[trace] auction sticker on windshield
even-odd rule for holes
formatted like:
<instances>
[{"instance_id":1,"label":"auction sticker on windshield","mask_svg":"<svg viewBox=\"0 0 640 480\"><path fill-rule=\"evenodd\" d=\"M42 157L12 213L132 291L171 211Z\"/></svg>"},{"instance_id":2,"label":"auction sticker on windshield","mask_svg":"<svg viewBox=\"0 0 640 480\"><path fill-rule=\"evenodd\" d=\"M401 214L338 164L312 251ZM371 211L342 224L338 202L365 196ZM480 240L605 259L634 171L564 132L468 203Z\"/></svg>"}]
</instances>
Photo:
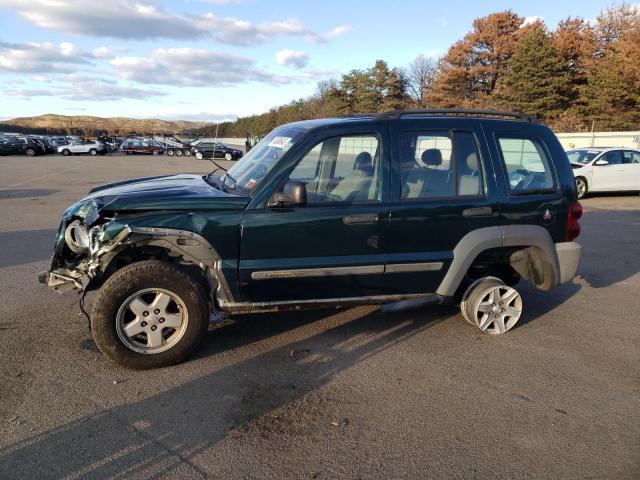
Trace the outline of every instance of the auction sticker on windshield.
<instances>
[{"instance_id":1,"label":"auction sticker on windshield","mask_svg":"<svg viewBox=\"0 0 640 480\"><path fill-rule=\"evenodd\" d=\"M290 137L277 136L267 146L282 149L293 139Z\"/></svg>"}]
</instances>

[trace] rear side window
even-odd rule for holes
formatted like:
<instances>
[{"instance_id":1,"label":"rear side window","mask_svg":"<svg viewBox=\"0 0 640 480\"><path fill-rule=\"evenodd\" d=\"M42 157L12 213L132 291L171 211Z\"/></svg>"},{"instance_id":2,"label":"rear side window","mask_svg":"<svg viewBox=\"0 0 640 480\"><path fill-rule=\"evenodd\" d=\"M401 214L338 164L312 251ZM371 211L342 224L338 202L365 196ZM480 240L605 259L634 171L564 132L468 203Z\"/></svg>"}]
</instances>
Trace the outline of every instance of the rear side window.
<instances>
[{"instance_id":1,"label":"rear side window","mask_svg":"<svg viewBox=\"0 0 640 480\"><path fill-rule=\"evenodd\" d=\"M519 138L515 136L499 136L498 142L507 173L509 190L513 194L534 194L553 190L555 186L553 171L547 154L541 143L529 138Z\"/></svg>"},{"instance_id":2,"label":"rear side window","mask_svg":"<svg viewBox=\"0 0 640 480\"><path fill-rule=\"evenodd\" d=\"M401 133L400 167L401 181L401 200L411 200L463 196L478 196L483 194L483 182L479 156L474 136L471 132L457 131L414 131Z\"/></svg>"}]
</instances>

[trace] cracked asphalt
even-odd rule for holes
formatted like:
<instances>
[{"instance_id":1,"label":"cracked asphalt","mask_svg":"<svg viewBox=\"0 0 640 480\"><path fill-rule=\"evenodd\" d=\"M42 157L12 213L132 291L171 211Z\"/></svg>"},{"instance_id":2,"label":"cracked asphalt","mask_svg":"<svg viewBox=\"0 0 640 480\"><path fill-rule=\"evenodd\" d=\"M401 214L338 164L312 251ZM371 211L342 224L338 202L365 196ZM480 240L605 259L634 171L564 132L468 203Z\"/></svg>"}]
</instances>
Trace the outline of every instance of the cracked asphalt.
<instances>
[{"instance_id":1,"label":"cracked asphalt","mask_svg":"<svg viewBox=\"0 0 640 480\"><path fill-rule=\"evenodd\" d=\"M55 232L64 209L85 194L91 186L116 179L175 172L205 173L210 164L193 158L137 157L0 157L0 478L120 478L325 479L392 478L640 478L640 196L598 196L583 201L583 260L576 280L547 294L522 285L526 316L516 328L504 336L488 336L468 325L453 307L434 307L382 315L372 308L245 316L213 324L203 346L184 364L156 371L132 372L116 367L101 356L91 338L86 319L78 312L78 294L57 295L37 282L37 273L47 268Z\"/></svg>"}]
</instances>

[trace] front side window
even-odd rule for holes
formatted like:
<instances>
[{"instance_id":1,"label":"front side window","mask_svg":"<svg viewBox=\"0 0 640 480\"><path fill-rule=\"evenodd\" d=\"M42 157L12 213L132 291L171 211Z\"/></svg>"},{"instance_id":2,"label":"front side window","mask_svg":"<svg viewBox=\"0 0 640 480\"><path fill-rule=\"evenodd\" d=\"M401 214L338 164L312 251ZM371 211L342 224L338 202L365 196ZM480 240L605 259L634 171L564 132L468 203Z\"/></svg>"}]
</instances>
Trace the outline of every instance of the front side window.
<instances>
[{"instance_id":1,"label":"front side window","mask_svg":"<svg viewBox=\"0 0 640 480\"><path fill-rule=\"evenodd\" d=\"M603 160L607 162L608 162L609 165L616 165L621 163L621 158L620 151L615 150L617 151L610 151L605 153L599 158L597 163L598 163Z\"/></svg>"},{"instance_id":2,"label":"front side window","mask_svg":"<svg viewBox=\"0 0 640 480\"><path fill-rule=\"evenodd\" d=\"M380 162L380 146L378 137L374 135L350 135L326 139L315 146L302 158L289 176L290 180L300 181L306 184L308 204L319 204L337 202L351 202L374 201L378 199L378 193Z\"/></svg>"},{"instance_id":3,"label":"front side window","mask_svg":"<svg viewBox=\"0 0 640 480\"><path fill-rule=\"evenodd\" d=\"M483 194L483 185L481 163L474 136L471 132L457 131L441 131L403 132L401 136L400 153L401 199L405 200L424 199L459 196L477 196Z\"/></svg>"},{"instance_id":4,"label":"front side window","mask_svg":"<svg viewBox=\"0 0 640 480\"><path fill-rule=\"evenodd\" d=\"M505 136L497 138L503 161L505 165L508 177L508 186L511 194L533 194L553 190L555 186L553 171L545 150L539 142L528 138L519 138L515 136L509 137Z\"/></svg>"}]
</instances>

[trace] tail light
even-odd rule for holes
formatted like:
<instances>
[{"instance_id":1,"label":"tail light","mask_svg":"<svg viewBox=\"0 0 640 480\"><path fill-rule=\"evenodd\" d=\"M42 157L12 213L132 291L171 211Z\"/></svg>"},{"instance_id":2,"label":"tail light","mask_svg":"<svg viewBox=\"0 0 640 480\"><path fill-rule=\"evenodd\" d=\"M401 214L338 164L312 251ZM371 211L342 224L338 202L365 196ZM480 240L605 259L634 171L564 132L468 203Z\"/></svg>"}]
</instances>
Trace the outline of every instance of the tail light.
<instances>
[{"instance_id":1,"label":"tail light","mask_svg":"<svg viewBox=\"0 0 640 480\"><path fill-rule=\"evenodd\" d=\"M583 213L583 209L581 204L577 201L570 206L568 214L567 225L567 233L566 237L567 241L571 241L579 236L581 231L581 227L578 220L580 219Z\"/></svg>"}]
</instances>

